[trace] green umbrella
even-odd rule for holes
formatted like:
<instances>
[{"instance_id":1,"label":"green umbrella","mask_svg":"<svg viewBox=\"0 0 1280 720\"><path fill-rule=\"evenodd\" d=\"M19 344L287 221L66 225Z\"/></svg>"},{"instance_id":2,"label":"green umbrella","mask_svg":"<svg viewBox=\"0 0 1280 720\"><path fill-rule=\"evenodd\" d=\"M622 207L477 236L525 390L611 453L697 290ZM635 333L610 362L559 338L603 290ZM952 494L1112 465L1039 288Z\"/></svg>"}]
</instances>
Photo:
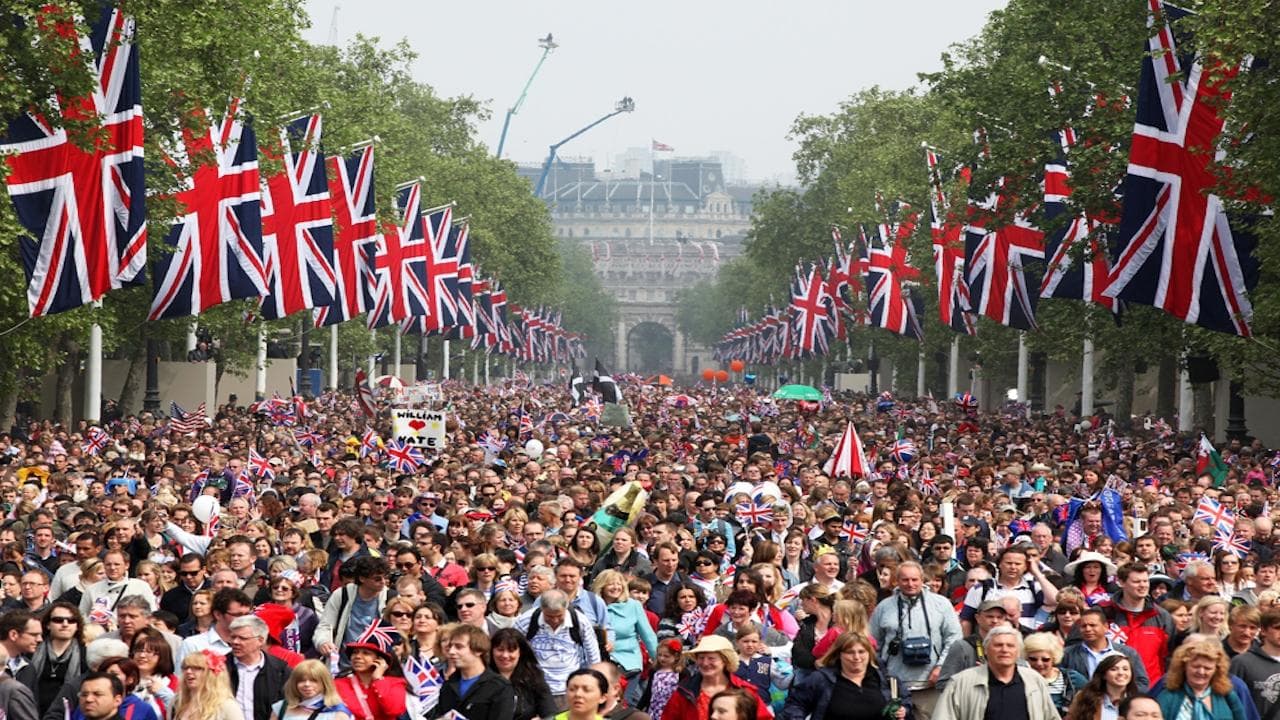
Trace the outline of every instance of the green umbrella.
<instances>
[{"instance_id":1,"label":"green umbrella","mask_svg":"<svg viewBox=\"0 0 1280 720\"><path fill-rule=\"evenodd\" d=\"M795 384L789 384L781 387L771 396L776 399L787 400L798 400L821 401L823 396L820 391L810 386Z\"/></svg>"}]
</instances>

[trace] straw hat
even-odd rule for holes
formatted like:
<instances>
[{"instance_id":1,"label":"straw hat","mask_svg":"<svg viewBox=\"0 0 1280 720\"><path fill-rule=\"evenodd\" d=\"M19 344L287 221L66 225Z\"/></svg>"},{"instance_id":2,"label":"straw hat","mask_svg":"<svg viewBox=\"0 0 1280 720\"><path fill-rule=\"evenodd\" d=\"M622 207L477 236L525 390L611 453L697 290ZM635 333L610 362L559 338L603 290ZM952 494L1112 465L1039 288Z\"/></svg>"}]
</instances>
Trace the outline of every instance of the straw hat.
<instances>
[{"instance_id":1,"label":"straw hat","mask_svg":"<svg viewBox=\"0 0 1280 720\"><path fill-rule=\"evenodd\" d=\"M703 636L696 645L686 652L687 656L694 657L699 654L706 653L719 653L724 660L726 674L733 674L739 666L739 657L731 642L723 636L712 634Z\"/></svg>"},{"instance_id":2,"label":"straw hat","mask_svg":"<svg viewBox=\"0 0 1280 720\"><path fill-rule=\"evenodd\" d=\"M1076 569L1087 563L1094 562L1103 565L1105 572L1105 577L1109 577L1115 574L1117 569L1115 564L1108 558L1100 553L1092 551L1082 551L1076 560L1067 564L1064 569L1064 574L1068 576L1073 575Z\"/></svg>"}]
</instances>

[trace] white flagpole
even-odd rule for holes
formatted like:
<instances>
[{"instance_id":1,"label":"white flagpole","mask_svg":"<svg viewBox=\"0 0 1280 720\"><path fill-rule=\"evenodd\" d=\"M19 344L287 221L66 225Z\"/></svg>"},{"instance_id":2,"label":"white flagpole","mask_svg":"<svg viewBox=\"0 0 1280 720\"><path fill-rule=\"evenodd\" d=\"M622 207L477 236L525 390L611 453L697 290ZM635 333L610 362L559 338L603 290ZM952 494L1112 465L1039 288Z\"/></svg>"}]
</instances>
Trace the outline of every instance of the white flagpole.
<instances>
[{"instance_id":1,"label":"white flagpole","mask_svg":"<svg viewBox=\"0 0 1280 720\"><path fill-rule=\"evenodd\" d=\"M86 362L85 368L86 374L84 405L84 419L91 423L98 423L101 417L103 339L101 325L95 322L90 328ZM101 301L93 303L95 307L101 308Z\"/></svg>"},{"instance_id":2,"label":"white flagpole","mask_svg":"<svg viewBox=\"0 0 1280 720\"><path fill-rule=\"evenodd\" d=\"M260 324L258 334L258 347L255 372L256 372L255 387L255 400L265 400L266 380L267 343L266 341L265 330Z\"/></svg>"},{"instance_id":3,"label":"white flagpole","mask_svg":"<svg viewBox=\"0 0 1280 720\"><path fill-rule=\"evenodd\" d=\"M329 361L329 378L328 387L332 390L336 390L338 386L338 329L337 325L330 326Z\"/></svg>"},{"instance_id":4,"label":"white flagpole","mask_svg":"<svg viewBox=\"0 0 1280 720\"><path fill-rule=\"evenodd\" d=\"M392 361L393 363L392 376L399 378L401 370L402 348L402 334L399 327L393 327L394 336L393 355Z\"/></svg>"},{"instance_id":5,"label":"white flagpole","mask_svg":"<svg viewBox=\"0 0 1280 720\"><path fill-rule=\"evenodd\" d=\"M486 387L490 385L490 355L487 353L485 353L484 360L484 383Z\"/></svg>"},{"instance_id":6,"label":"white flagpole","mask_svg":"<svg viewBox=\"0 0 1280 720\"><path fill-rule=\"evenodd\" d=\"M918 356L916 391L917 398L923 398L926 393L926 358L922 347Z\"/></svg>"},{"instance_id":7,"label":"white flagpole","mask_svg":"<svg viewBox=\"0 0 1280 720\"><path fill-rule=\"evenodd\" d=\"M1086 337L1083 342L1082 355L1081 400L1081 416L1092 416L1094 411L1094 345L1091 337Z\"/></svg>"},{"instance_id":8,"label":"white flagpole","mask_svg":"<svg viewBox=\"0 0 1280 720\"><path fill-rule=\"evenodd\" d=\"M450 340L443 340L443 347L442 374L442 380L447 380L450 376Z\"/></svg>"},{"instance_id":9,"label":"white flagpole","mask_svg":"<svg viewBox=\"0 0 1280 720\"><path fill-rule=\"evenodd\" d=\"M1029 379L1029 354L1026 342L1026 332L1020 332L1018 336L1017 379L1017 388L1018 402L1029 405L1027 398Z\"/></svg>"},{"instance_id":10,"label":"white flagpole","mask_svg":"<svg viewBox=\"0 0 1280 720\"><path fill-rule=\"evenodd\" d=\"M371 383L376 379L376 365L377 343L378 338L376 329L370 329L371 338L373 342L373 350L367 360L367 375Z\"/></svg>"},{"instance_id":11,"label":"white flagpole","mask_svg":"<svg viewBox=\"0 0 1280 720\"><path fill-rule=\"evenodd\" d=\"M949 397L955 397L959 392L960 350L960 339L958 335L953 338L950 351L947 392Z\"/></svg>"}]
</instances>

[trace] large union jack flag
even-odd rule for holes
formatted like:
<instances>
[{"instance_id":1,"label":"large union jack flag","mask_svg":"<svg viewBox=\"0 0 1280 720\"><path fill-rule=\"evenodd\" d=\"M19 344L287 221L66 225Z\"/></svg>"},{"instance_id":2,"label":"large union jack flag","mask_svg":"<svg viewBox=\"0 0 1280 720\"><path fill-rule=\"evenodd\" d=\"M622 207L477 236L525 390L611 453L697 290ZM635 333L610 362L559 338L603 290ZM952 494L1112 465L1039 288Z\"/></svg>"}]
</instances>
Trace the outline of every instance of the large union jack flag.
<instances>
[{"instance_id":1,"label":"large union jack flag","mask_svg":"<svg viewBox=\"0 0 1280 720\"><path fill-rule=\"evenodd\" d=\"M354 151L346 157L335 156L328 159L330 173L329 190L337 218L334 236L335 299L332 304L315 308L314 313L316 327L332 325L351 320L373 307L373 293L376 283L373 267L375 251L379 237L375 206L374 159L374 146L369 144Z\"/></svg>"},{"instance_id":2,"label":"large union jack flag","mask_svg":"<svg viewBox=\"0 0 1280 720\"><path fill-rule=\"evenodd\" d=\"M85 38L70 21L54 20L43 10L37 21L45 34L79 38L76 58L90 64L93 81L89 95L76 97L59 95L54 101L62 117L54 119L28 112L9 121L0 145L8 170L6 182L18 219L26 232L17 238L26 277L29 312L32 317L65 311L100 299L107 291L142 281L146 255L145 191L143 173L143 128L138 51L134 39L134 22L117 7L106 4ZM84 127L90 140L69 138L65 125Z\"/></svg>"},{"instance_id":3,"label":"large union jack flag","mask_svg":"<svg viewBox=\"0 0 1280 720\"><path fill-rule=\"evenodd\" d=\"M263 194L263 234L270 293L262 300L263 316L269 319L278 319L302 310L333 303L337 279L333 264L333 229L330 197L325 170L325 157L321 146L322 124L320 115L309 115L289 123L281 132L283 171L266 182Z\"/></svg>"},{"instance_id":4,"label":"large union jack flag","mask_svg":"<svg viewBox=\"0 0 1280 720\"><path fill-rule=\"evenodd\" d=\"M222 120L212 121L204 132L184 131L180 148L167 160L183 177L186 188L175 195L180 213L164 242L173 247L173 253L156 262L155 292L149 320L196 315L215 305L235 299L263 296L267 291L261 231L261 196L256 137L249 119L243 116L238 97L232 99Z\"/></svg>"},{"instance_id":5,"label":"large union jack flag","mask_svg":"<svg viewBox=\"0 0 1280 720\"><path fill-rule=\"evenodd\" d=\"M428 313L426 278L424 262L431 252L424 234L424 220L419 214L421 202L421 188L417 181L397 188L396 203L401 218L397 226L384 226L377 245L374 267L377 281L373 304L368 317L369 328L382 327Z\"/></svg>"},{"instance_id":6,"label":"large union jack flag","mask_svg":"<svg viewBox=\"0 0 1280 720\"><path fill-rule=\"evenodd\" d=\"M1128 172L1123 187L1123 212L1118 235L1120 247L1106 296L1156 307L1187 322L1241 336L1251 336L1252 307L1247 292L1257 281L1257 262L1251 257L1254 241L1232 227L1220 196L1211 191L1217 184L1217 149L1224 122L1218 110L1231 98L1222 83L1239 72L1235 67L1222 73L1207 72L1199 59L1184 52L1172 25L1188 13L1160 0L1149 0L1150 24L1157 31L1148 41L1149 54L1144 55Z\"/></svg>"},{"instance_id":7,"label":"large union jack flag","mask_svg":"<svg viewBox=\"0 0 1280 720\"><path fill-rule=\"evenodd\" d=\"M879 245L866 240L864 234L863 264L865 268L870 325L883 328L900 335L924 339L914 298L904 290L904 282L918 278L919 271L910 266L907 257L908 241L915 229L917 216L907 207L906 217L897 222L887 214L879 227Z\"/></svg>"},{"instance_id":8,"label":"large union jack flag","mask_svg":"<svg viewBox=\"0 0 1280 720\"><path fill-rule=\"evenodd\" d=\"M793 287L790 307L794 315L794 345L797 352L806 355L820 355L826 353L832 329L832 299L827 293L827 286L817 265L812 265L806 274L798 271Z\"/></svg>"},{"instance_id":9,"label":"large union jack flag","mask_svg":"<svg viewBox=\"0 0 1280 720\"><path fill-rule=\"evenodd\" d=\"M422 333L441 332L453 326L457 317L456 288L459 270L459 259L455 252L458 245L450 239L463 223L453 221L451 205L425 212L422 223L426 234L426 250L423 260L425 279L426 310L402 323L403 331Z\"/></svg>"},{"instance_id":10,"label":"large union jack flag","mask_svg":"<svg viewBox=\"0 0 1280 720\"><path fill-rule=\"evenodd\" d=\"M1103 292L1108 286L1110 274L1110 258L1106 228L1115 224L1116 217L1094 216L1081 212L1066 220L1065 224L1054 222L1068 214L1067 203L1072 191L1070 180L1069 154L1079 141L1074 127L1068 126L1054 133L1060 148L1059 156L1045 166L1044 189L1045 224L1060 226L1046 236L1046 264L1039 297L1073 299L1102 305L1116 311L1118 307L1114 299L1105 296ZM1056 97L1062 93L1057 83L1049 85L1049 95ZM1085 115L1091 114L1094 104L1085 107ZM1101 98L1096 98L1097 104L1102 105Z\"/></svg>"},{"instance_id":11,"label":"large union jack flag","mask_svg":"<svg viewBox=\"0 0 1280 720\"><path fill-rule=\"evenodd\" d=\"M1035 308L1039 293L1032 290L1039 284L1034 271L1044 258L1044 233L1032 225L1022 213L1016 214L1011 221L998 220L995 216L1006 209L1006 204L1012 201L1005 189L1006 185L1002 178L996 191L983 200L970 202L968 221L965 228L966 242L966 267L971 306L974 312L1006 326L1026 330L1035 329ZM1029 283L1028 274L1034 275Z\"/></svg>"},{"instance_id":12,"label":"large union jack flag","mask_svg":"<svg viewBox=\"0 0 1280 720\"><path fill-rule=\"evenodd\" d=\"M470 222L459 222L457 232L451 235L451 239L455 246L450 251L457 260L457 278L454 287L454 301L456 308L456 322L451 330L447 331L445 336L454 339L473 338L476 333L476 315L474 291L474 268L471 257L470 240Z\"/></svg>"},{"instance_id":13,"label":"large union jack flag","mask_svg":"<svg viewBox=\"0 0 1280 720\"><path fill-rule=\"evenodd\" d=\"M963 223L953 216L949 200L944 190L937 152L926 145L925 152L931 187L930 198L932 247L939 302L939 316L943 324L958 332L968 335L976 335L976 317L971 313L969 290L964 269L964 250Z\"/></svg>"}]
</instances>

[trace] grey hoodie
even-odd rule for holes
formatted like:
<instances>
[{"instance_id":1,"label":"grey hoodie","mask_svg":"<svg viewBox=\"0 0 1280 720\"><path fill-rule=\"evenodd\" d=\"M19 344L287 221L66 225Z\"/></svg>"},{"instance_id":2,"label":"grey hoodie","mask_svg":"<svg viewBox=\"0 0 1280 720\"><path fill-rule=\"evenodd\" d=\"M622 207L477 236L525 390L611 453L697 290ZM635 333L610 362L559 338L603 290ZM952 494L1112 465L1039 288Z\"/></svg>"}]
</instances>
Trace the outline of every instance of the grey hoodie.
<instances>
[{"instance_id":1,"label":"grey hoodie","mask_svg":"<svg viewBox=\"0 0 1280 720\"><path fill-rule=\"evenodd\" d=\"M1280 702L1280 661L1265 653L1261 647L1256 647L1231 659L1230 672L1245 682L1262 718L1269 718L1273 706Z\"/></svg>"}]
</instances>

